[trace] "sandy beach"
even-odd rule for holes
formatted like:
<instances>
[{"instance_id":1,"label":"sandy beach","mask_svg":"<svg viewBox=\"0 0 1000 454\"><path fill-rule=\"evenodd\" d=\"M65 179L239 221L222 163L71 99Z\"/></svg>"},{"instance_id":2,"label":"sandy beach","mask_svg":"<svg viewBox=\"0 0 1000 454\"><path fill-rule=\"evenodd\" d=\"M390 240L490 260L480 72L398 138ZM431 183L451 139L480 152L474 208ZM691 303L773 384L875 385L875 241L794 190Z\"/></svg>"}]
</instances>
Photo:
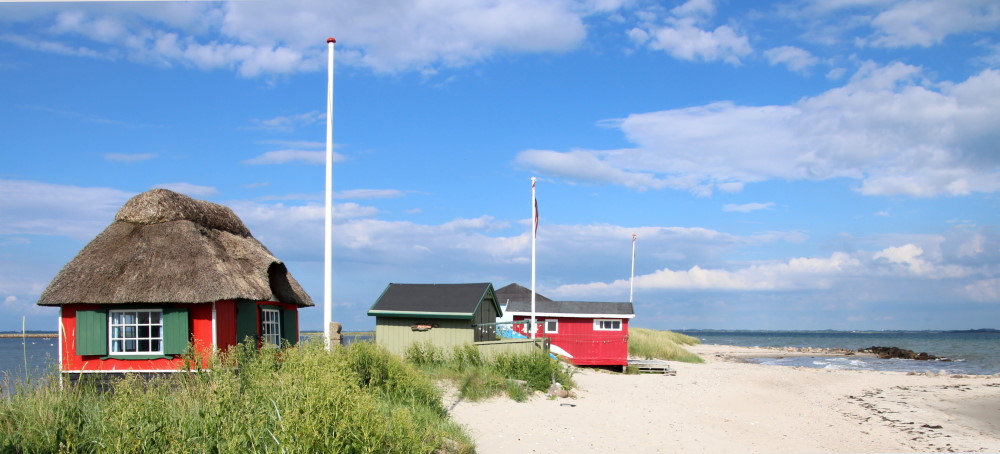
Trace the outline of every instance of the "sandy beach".
<instances>
[{"instance_id":1,"label":"sandy beach","mask_svg":"<svg viewBox=\"0 0 1000 454\"><path fill-rule=\"evenodd\" d=\"M843 452L1000 452L1000 379L979 376L953 377L949 375L814 369L752 364L738 361L741 356L804 354L729 346L701 345L689 348L707 361L703 364L669 363L678 372L674 376L654 374L626 375L581 368L574 377L577 382L576 398L551 399L541 395L521 404L504 398L474 403L445 398L454 420L466 426L480 453L535 452L764 452L768 453Z\"/></svg>"}]
</instances>

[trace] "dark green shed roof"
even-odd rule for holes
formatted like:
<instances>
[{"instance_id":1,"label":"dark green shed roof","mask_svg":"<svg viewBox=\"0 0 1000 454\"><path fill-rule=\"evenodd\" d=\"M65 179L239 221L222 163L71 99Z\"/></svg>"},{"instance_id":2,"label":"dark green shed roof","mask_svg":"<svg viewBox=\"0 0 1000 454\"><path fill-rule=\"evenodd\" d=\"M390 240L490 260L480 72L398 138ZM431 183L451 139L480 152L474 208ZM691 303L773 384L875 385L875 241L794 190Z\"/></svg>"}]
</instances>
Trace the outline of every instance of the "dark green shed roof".
<instances>
[{"instance_id":1,"label":"dark green shed roof","mask_svg":"<svg viewBox=\"0 0 1000 454\"><path fill-rule=\"evenodd\" d=\"M369 316L442 318L471 319L485 300L496 307L497 315L501 313L493 287L491 283L433 284L404 284L390 283L368 312Z\"/></svg>"}]
</instances>

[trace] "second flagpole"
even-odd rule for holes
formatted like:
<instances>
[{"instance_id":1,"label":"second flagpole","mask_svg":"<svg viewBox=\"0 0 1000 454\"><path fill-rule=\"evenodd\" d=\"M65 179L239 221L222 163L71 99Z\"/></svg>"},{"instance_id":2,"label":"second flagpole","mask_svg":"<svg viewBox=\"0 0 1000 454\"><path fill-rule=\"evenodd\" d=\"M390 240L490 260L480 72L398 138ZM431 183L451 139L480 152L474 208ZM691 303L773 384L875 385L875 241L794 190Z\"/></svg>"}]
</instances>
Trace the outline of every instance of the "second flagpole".
<instances>
[{"instance_id":1,"label":"second flagpole","mask_svg":"<svg viewBox=\"0 0 1000 454\"><path fill-rule=\"evenodd\" d=\"M536 293L536 241L538 222L537 202L535 190L536 178L531 177L532 214L531 269L531 317L529 329L531 338L535 339L537 330L535 313Z\"/></svg>"}]
</instances>

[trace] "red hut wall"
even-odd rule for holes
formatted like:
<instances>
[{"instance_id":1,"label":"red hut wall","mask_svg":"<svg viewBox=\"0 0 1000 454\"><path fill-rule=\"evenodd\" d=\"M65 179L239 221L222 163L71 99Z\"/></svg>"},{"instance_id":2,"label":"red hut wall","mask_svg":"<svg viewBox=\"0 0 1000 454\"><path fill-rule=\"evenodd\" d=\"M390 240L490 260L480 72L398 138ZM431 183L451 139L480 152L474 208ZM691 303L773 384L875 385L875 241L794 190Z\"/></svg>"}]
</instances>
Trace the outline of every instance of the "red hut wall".
<instances>
[{"instance_id":1,"label":"red hut wall","mask_svg":"<svg viewBox=\"0 0 1000 454\"><path fill-rule=\"evenodd\" d=\"M183 360L179 357L148 359L126 359L103 356L83 356L76 354L76 337L77 333L76 312L80 310L91 310L105 308L106 306L87 304L70 304L61 307L61 328L63 333L61 349L62 355L62 371L171 371L179 369ZM203 357L207 358L211 356L212 334L212 302L201 304L174 305L188 309L189 329L192 340Z\"/></svg>"},{"instance_id":2,"label":"red hut wall","mask_svg":"<svg viewBox=\"0 0 1000 454\"><path fill-rule=\"evenodd\" d=\"M576 365L628 365L628 319L611 316L600 319L621 320L621 331L599 331L594 329L594 318L555 317L549 316L536 316L536 321L538 325L537 336L550 338L552 345L561 348L571 355L570 361ZM545 320L558 319L558 330L554 333L545 333ZM514 329L523 334L527 334L526 324L515 324ZM530 321L530 317L514 315L514 321Z\"/></svg>"}]
</instances>

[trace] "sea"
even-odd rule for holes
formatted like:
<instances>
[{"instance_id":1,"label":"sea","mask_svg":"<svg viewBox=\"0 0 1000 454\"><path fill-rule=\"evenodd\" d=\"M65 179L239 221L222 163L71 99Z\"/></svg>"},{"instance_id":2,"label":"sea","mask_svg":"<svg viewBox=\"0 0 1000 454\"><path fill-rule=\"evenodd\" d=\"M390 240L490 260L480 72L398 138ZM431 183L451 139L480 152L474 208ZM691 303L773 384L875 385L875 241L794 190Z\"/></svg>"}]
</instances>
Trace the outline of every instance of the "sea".
<instances>
[{"instance_id":1,"label":"sea","mask_svg":"<svg viewBox=\"0 0 1000 454\"><path fill-rule=\"evenodd\" d=\"M674 330L697 338L704 344L729 345L751 347L841 348L847 350L856 350L876 346L897 347L948 359L927 361L892 359L882 359L865 356L798 356L747 358L748 361L765 365L835 369L916 372L920 373L929 371L937 373L988 375L1000 373L1000 330L946 331L727 331L705 330Z\"/></svg>"},{"instance_id":2,"label":"sea","mask_svg":"<svg viewBox=\"0 0 1000 454\"><path fill-rule=\"evenodd\" d=\"M746 359L751 362L767 365L835 369L917 372L988 375L1000 373L1000 331L990 330L964 331L727 331L705 330L674 330L698 338L702 343L753 347L838 348L853 350L875 346L898 347L950 359L946 361L924 361L876 358L863 356L776 356ZM39 377L57 368L57 343L54 335L49 337L0 338L0 386L26 378ZM345 343L366 340L370 335L346 336Z\"/></svg>"}]
</instances>

